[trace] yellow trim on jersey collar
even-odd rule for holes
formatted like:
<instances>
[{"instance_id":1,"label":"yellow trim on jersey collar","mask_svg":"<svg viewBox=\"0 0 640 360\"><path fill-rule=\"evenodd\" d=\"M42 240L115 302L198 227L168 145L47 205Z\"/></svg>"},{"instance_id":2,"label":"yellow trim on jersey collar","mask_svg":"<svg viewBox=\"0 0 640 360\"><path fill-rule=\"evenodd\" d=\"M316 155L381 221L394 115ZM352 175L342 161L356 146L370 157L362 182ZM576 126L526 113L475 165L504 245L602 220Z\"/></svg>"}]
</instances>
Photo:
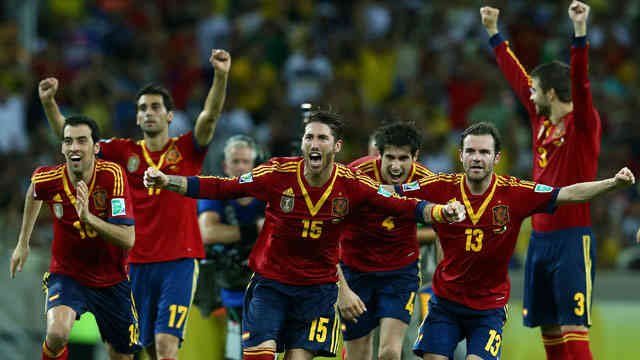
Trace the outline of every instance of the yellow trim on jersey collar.
<instances>
[{"instance_id":1,"label":"yellow trim on jersey collar","mask_svg":"<svg viewBox=\"0 0 640 360\"><path fill-rule=\"evenodd\" d=\"M63 184L64 189L67 196L70 200L74 206L76 202L76 196L72 193L67 177L69 177L67 164L65 162L64 169L65 167L66 176L64 175L62 176ZM88 191L88 196L92 193L97 175L97 164L98 160L96 159L94 162L94 166L93 170L92 179Z\"/></svg>"},{"instance_id":2,"label":"yellow trim on jersey collar","mask_svg":"<svg viewBox=\"0 0 640 360\"><path fill-rule=\"evenodd\" d=\"M171 138L169 141L169 145L168 146L161 156L157 165L151 158L145 144L145 140L141 140L137 143L141 146L142 150L143 156L145 160L149 166L159 170L162 166L167 153L172 147L176 140L175 138Z\"/></svg>"},{"instance_id":3,"label":"yellow trim on jersey collar","mask_svg":"<svg viewBox=\"0 0 640 360\"><path fill-rule=\"evenodd\" d=\"M484 213L486 209L493 197L498 182L494 174L492 177L493 185L489 194L485 199L479 209L477 214L475 213L466 193L464 188L465 180L466 175L463 175L460 184L460 189L463 201L470 219L474 225L476 225Z\"/></svg>"},{"instance_id":4,"label":"yellow trim on jersey collar","mask_svg":"<svg viewBox=\"0 0 640 360\"><path fill-rule=\"evenodd\" d=\"M376 179L377 182L382 184L383 182L380 173L381 169L380 171L378 164L378 160L380 160L380 167L382 166L381 163L381 157L379 157L373 160L373 168Z\"/></svg>"},{"instance_id":5,"label":"yellow trim on jersey collar","mask_svg":"<svg viewBox=\"0 0 640 360\"><path fill-rule=\"evenodd\" d=\"M405 183L409 183L412 182L413 178L417 170L416 169L416 165L415 160L412 164L412 168L410 173L406 180L405 179Z\"/></svg>"},{"instance_id":6,"label":"yellow trim on jersey collar","mask_svg":"<svg viewBox=\"0 0 640 360\"><path fill-rule=\"evenodd\" d=\"M327 199L332 191L338 172L336 168L336 164L333 165L334 169L334 174L330 184L322 195L318 202L314 205L306 189L302 180L302 175L301 164L303 164L304 159L301 159L297 165L297 169L296 173L298 182L303 196L311 216L315 216L319 211L324 204Z\"/></svg>"}]
</instances>

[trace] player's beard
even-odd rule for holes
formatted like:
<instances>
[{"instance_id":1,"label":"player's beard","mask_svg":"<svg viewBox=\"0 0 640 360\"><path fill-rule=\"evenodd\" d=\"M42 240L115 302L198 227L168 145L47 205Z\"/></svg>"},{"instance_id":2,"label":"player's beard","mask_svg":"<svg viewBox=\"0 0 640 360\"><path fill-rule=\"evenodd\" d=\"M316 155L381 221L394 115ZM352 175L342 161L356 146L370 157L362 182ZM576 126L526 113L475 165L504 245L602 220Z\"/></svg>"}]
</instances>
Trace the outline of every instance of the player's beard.
<instances>
[{"instance_id":1,"label":"player's beard","mask_svg":"<svg viewBox=\"0 0 640 360\"><path fill-rule=\"evenodd\" d=\"M539 116L543 116L548 118L550 115L550 106L548 105L536 105L536 114Z\"/></svg>"}]
</instances>

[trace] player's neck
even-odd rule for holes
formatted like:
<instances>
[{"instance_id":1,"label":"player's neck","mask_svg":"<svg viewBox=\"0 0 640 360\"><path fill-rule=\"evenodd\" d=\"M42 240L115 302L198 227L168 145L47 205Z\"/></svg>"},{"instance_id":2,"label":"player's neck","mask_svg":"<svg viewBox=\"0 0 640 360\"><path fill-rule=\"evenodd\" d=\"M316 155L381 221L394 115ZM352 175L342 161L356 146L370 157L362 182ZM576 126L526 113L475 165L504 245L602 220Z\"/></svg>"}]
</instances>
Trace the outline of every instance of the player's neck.
<instances>
[{"instance_id":1,"label":"player's neck","mask_svg":"<svg viewBox=\"0 0 640 360\"><path fill-rule=\"evenodd\" d=\"M552 102L549 119L552 124L556 124L564 117L569 113L573 111L573 103L571 102L566 103L564 102L557 101L553 103Z\"/></svg>"},{"instance_id":2,"label":"player's neck","mask_svg":"<svg viewBox=\"0 0 640 360\"><path fill-rule=\"evenodd\" d=\"M166 145L169 141L168 130L166 130L161 132L154 134L145 133L144 135L145 145L149 151L154 152L162 150Z\"/></svg>"},{"instance_id":3,"label":"player's neck","mask_svg":"<svg viewBox=\"0 0 640 360\"><path fill-rule=\"evenodd\" d=\"M70 169L67 165L67 171L69 178L69 179L74 186L81 180L88 184L90 183L93 174L95 163L95 157L91 162L87 169L81 173L76 173L72 171L70 171Z\"/></svg>"},{"instance_id":4,"label":"player's neck","mask_svg":"<svg viewBox=\"0 0 640 360\"><path fill-rule=\"evenodd\" d=\"M472 195L480 195L484 194L489 187L493 179L493 173L492 173L484 179L480 181L474 181L470 180L468 176L465 176L465 180L466 184L470 191Z\"/></svg>"},{"instance_id":5,"label":"player's neck","mask_svg":"<svg viewBox=\"0 0 640 360\"><path fill-rule=\"evenodd\" d=\"M305 166L304 171L304 176L307 183L312 187L321 187L328 181L331 176L333 172L334 163L332 161L322 172L318 174L314 174L309 170L307 166Z\"/></svg>"}]
</instances>

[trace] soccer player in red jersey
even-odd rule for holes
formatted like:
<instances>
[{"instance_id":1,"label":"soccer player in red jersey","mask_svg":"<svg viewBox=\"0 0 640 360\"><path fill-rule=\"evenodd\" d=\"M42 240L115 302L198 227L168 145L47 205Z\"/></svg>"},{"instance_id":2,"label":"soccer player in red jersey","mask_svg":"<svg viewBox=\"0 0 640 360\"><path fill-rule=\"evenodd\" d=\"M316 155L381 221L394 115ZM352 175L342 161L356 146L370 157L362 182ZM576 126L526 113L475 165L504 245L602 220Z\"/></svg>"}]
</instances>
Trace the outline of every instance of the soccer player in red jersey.
<instances>
[{"instance_id":1,"label":"soccer player in red jersey","mask_svg":"<svg viewBox=\"0 0 640 360\"><path fill-rule=\"evenodd\" d=\"M460 150L460 160L464 169L464 174L440 174L424 178L407 186L396 186L396 191L404 195L425 199L437 203L444 203L455 200L463 202L466 209L467 219L456 224L441 222L439 205L432 208L435 228L444 252L444 258L438 265L433 277L434 294L429 303L429 313L422 326L414 351L418 355L431 360L451 359L456 345L461 339L467 338L467 360L488 359L496 360L500 358L502 343L502 328L506 319L505 307L508 302L510 287L508 276L508 264L514 250L522 220L532 214L546 211L551 213L558 205L587 201L608 191L633 184L636 179L627 167L619 171L614 178L599 181L579 183L564 187L553 187L508 176L495 176L493 169L500 159L501 141L497 130L492 124L478 123L466 129L461 135Z\"/></svg>"},{"instance_id":2,"label":"soccer player in red jersey","mask_svg":"<svg viewBox=\"0 0 640 360\"><path fill-rule=\"evenodd\" d=\"M104 159L116 162L126 169L133 196L137 223L136 230L136 244L129 254L130 274L134 296L140 315L140 339L152 359L177 359L178 348L184 337L184 331L197 281L198 271L196 258L204 258L204 248L198 226L196 200L185 198L169 191L151 190L144 187L142 179L145 170L150 167L161 169L169 174L194 175L199 173L225 99L227 76L232 62L227 51L214 49L209 60L215 70L215 75L202 111L198 117L194 130L175 138L169 138L168 128L173 118L173 102L167 90L159 86L151 85L139 90L137 97L137 122L145 138L139 142L129 139L111 139L100 143L101 155ZM64 119L54 99L58 84L56 79L48 78L40 82L39 89L40 97L50 124L58 133L61 129Z\"/></svg>"},{"instance_id":3,"label":"soccer player in red jersey","mask_svg":"<svg viewBox=\"0 0 640 360\"><path fill-rule=\"evenodd\" d=\"M533 167L533 180L553 186L561 186L595 180L602 132L600 117L593 104L588 75L588 45L586 38L589 5L574 0L569 6L568 13L573 23L574 33L570 67L558 61L537 66L529 76L498 31L497 24L499 9L484 7L480 9L482 21L489 35L500 68L529 113L532 127L534 160ZM591 225L589 203L562 206L553 214L535 214L532 219L533 231L526 257L523 319L526 326L533 327L540 326L548 360L572 358L591 359L587 331L591 323L592 285L595 274L595 245Z\"/></svg>"},{"instance_id":4,"label":"soccer player in red jersey","mask_svg":"<svg viewBox=\"0 0 640 360\"><path fill-rule=\"evenodd\" d=\"M368 208L360 208L355 217L355 221L348 223L340 238L342 272L338 304L343 323L343 335L348 360L370 360L373 352L374 329L380 326L378 357L382 359L400 359L405 332L412 315L415 296L420 283L418 260L420 253L415 219L402 219ZM409 183L434 173L416 161L421 141L418 130L411 123L399 122L380 127L375 133L373 140L380 156L366 156L348 164L378 182L385 184L398 184Z\"/></svg>"},{"instance_id":5,"label":"soccer player in red jersey","mask_svg":"<svg viewBox=\"0 0 640 360\"><path fill-rule=\"evenodd\" d=\"M335 114L319 111L310 114L305 120L305 130L301 146L303 157L275 158L239 177L233 178L168 176L155 169L147 169L144 182L149 188L162 188L199 198L231 199L249 196L267 201L264 225L248 261L255 274L246 292L242 327L243 360L272 360L275 352L286 351L285 358L293 360L307 360L317 356L334 356L339 343L340 322L335 308L338 292L337 284L338 240L344 224L363 206L403 219L412 219L424 222L431 221L431 209L436 205L411 199L402 199L384 189L370 178L334 161L335 154L341 150L343 121ZM463 206L458 201L438 207L446 209L440 221L459 221L464 218Z\"/></svg>"},{"instance_id":6,"label":"soccer player in red jersey","mask_svg":"<svg viewBox=\"0 0 640 360\"><path fill-rule=\"evenodd\" d=\"M50 268L43 281L46 291L46 310L47 324L42 359L68 359L67 341L75 320L86 311L93 313L103 339L106 343L110 359L132 359L131 355L139 350L137 317L125 268L127 252L134 245L135 239L132 201L127 180L120 165L110 162L97 160L99 132L95 121L83 116L68 117L63 127L62 153L67 161L62 165L36 168L26 195L23 221L18 241L11 260L10 271L11 278L23 267L29 254L29 240L43 201L48 204L54 217L54 233Z\"/></svg>"}]
</instances>

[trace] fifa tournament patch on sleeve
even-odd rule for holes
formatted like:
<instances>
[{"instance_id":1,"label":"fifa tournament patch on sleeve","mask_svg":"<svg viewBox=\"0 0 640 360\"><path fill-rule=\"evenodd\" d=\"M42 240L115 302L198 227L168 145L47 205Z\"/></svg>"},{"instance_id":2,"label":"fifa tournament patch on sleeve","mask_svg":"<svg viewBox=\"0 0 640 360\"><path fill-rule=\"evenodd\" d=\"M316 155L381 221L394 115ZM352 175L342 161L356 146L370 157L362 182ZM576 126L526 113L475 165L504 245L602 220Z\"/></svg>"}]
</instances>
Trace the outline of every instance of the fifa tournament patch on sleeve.
<instances>
[{"instance_id":1,"label":"fifa tournament patch on sleeve","mask_svg":"<svg viewBox=\"0 0 640 360\"><path fill-rule=\"evenodd\" d=\"M126 211L125 202L124 198L115 198L111 200L111 216L119 216L126 215Z\"/></svg>"},{"instance_id":2,"label":"fifa tournament patch on sleeve","mask_svg":"<svg viewBox=\"0 0 640 360\"><path fill-rule=\"evenodd\" d=\"M554 188L550 186L542 184L537 184L535 187L534 192L539 193L547 193L552 192Z\"/></svg>"},{"instance_id":3,"label":"fifa tournament patch on sleeve","mask_svg":"<svg viewBox=\"0 0 640 360\"><path fill-rule=\"evenodd\" d=\"M239 177L239 182L240 184L245 183L249 183L253 182L252 173L250 172L245 174L244 174Z\"/></svg>"},{"instance_id":4,"label":"fifa tournament patch on sleeve","mask_svg":"<svg viewBox=\"0 0 640 360\"><path fill-rule=\"evenodd\" d=\"M377 194L381 195L385 197L391 197L392 193L387 190L381 185L380 185L378 189Z\"/></svg>"},{"instance_id":5,"label":"fifa tournament patch on sleeve","mask_svg":"<svg viewBox=\"0 0 640 360\"><path fill-rule=\"evenodd\" d=\"M414 182L403 184L402 185L402 191L405 192L417 190L421 189L418 181L412 181Z\"/></svg>"}]
</instances>

